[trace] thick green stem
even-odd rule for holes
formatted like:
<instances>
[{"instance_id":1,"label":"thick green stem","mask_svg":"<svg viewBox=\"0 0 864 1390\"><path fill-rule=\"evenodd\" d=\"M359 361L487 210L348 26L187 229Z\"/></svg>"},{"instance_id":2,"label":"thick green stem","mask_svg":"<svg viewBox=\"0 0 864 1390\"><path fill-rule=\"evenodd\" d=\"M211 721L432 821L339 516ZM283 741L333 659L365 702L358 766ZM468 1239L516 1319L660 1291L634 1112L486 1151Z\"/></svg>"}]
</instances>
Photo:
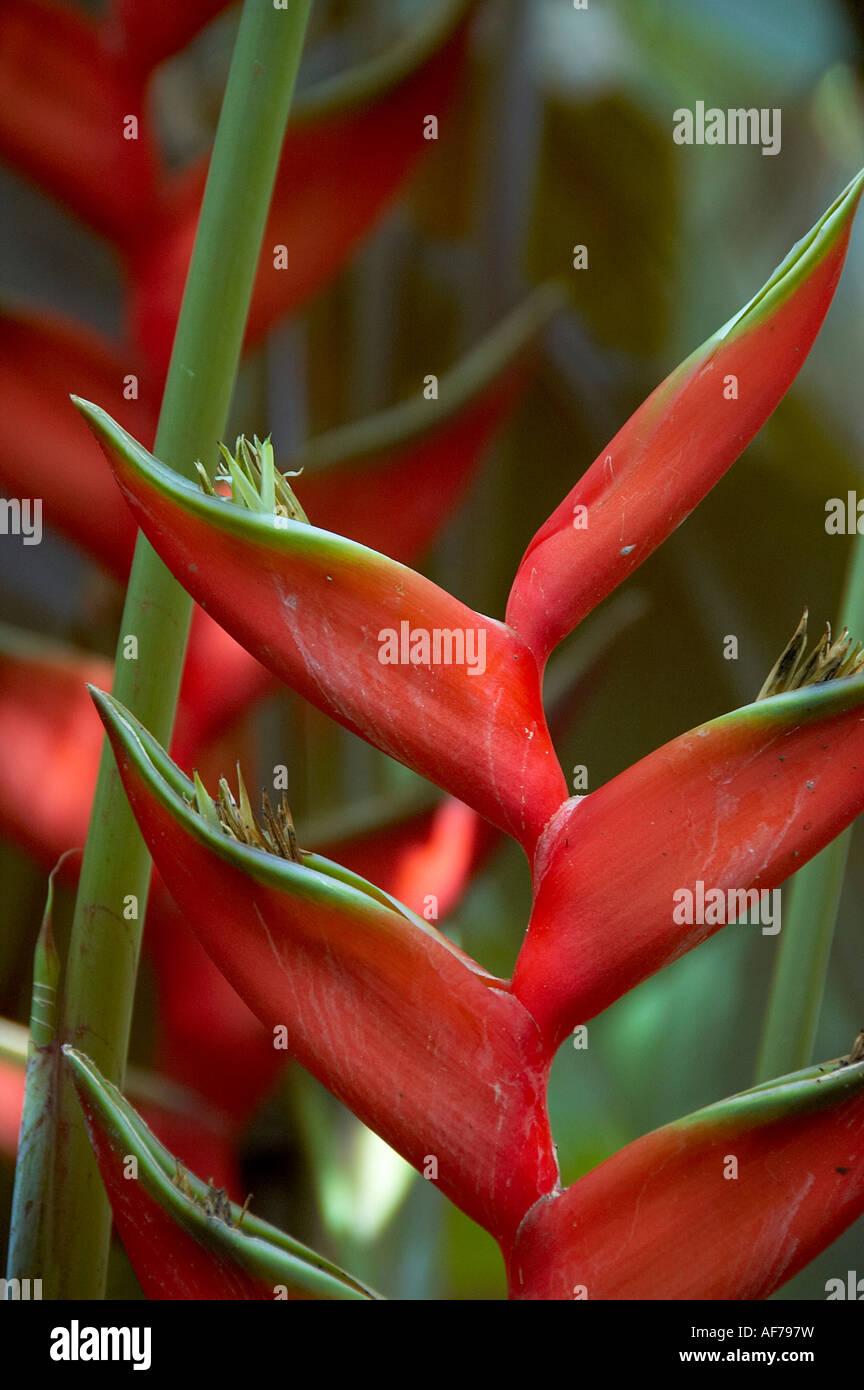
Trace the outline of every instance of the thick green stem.
<instances>
[{"instance_id":1,"label":"thick green stem","mask_svg":"<svg viewBox=\"0 0 864 1390\"><path fill-rule=\"evenodd\" d=\"M292 0L284 10L268 0L245 0L216 138L163 399L155 450L160 459L192 477L194 459L215 459L217 442L224 432L260 248L311 2ZM64 1030L66 1040L88 1055L110 1082L123 1083L138 958L151 866L106 745L103 754L80 883L68 960ZM170 739L192 603L139 534L118 644L114 692L164 744ZM64 1083L57 1137L51 1288L47 1297L96 1298L103 1297L111 1216L70 1082Z\"/></svg>"},{"instance_id":2,"label":"thick green stem","mask_svg":"<svg viewBox=\"0 0 864 1390\"><path fill-rule=\"evenodd\" d=\"M766 1017L756 1076L758 1083L806 1067L811 1062L853 827L848 828L796 874L792 883ZM855 538L841 609L841 625L848 627L854 639L864 638L864 544Z\"/></svg>"}]
</instances>

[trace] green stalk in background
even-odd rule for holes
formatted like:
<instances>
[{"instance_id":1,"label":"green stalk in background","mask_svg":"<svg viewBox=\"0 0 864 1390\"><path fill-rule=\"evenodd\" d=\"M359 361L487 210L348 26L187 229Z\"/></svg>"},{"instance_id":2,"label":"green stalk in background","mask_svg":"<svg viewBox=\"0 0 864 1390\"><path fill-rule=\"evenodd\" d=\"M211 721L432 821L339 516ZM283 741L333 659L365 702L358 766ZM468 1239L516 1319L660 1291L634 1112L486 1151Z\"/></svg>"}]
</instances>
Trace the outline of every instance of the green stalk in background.
<instances>
[{"instance_id":1,"label":"green stalk in background","mask_svg":"<svg viewBox=\"0 0 864 1390\"><path fill-rule=\"evenodd\" d=\"M284 10L265 0L245 0L218 128L162 404L155 449L158 458L191 477L195 459L215 460L218 441L224 433L262 238L312 0L293 0ZM123 1084L138 959L151 865L106 746L102 758L72 930L66 978L64 1034L113 1084ZM139 534L118 643L114 692L165 745L170 740L192 603ZM64 1082L57 1136L51 1258L44 1297L89 1299L104 1296L111 1216L71 1082ZM127 659L124 637L137 637L137 659Z\"/></svg>"},{"instance_id":2,"label":"green stalk in background","mask_svg":"<svg viewBox=\"0 0 864 1390\"><path fill-rule=\"evenodd\" d=\"M810 1065L818 1025L836 919L840 901L854 824L848 828L794 876L767 1009L756 1075L757 1084ZM840 621L858 641L864 637L864 543L856 537L847 574Z\"/></svg>"}]
</instances>

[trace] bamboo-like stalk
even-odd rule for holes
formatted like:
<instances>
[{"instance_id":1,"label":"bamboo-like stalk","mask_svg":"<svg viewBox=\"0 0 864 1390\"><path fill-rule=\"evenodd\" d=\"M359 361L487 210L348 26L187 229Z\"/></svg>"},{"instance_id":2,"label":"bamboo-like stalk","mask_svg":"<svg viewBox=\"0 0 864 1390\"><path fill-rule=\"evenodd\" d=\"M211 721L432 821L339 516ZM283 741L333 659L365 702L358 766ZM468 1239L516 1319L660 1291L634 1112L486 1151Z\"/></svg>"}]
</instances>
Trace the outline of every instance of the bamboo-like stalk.
<instances>
[{"instance_id":1,"label":"bamboo-like stalk","mask_svg":"<svg viewBox=\"0 0 864 1390\"><path fill-rule=\"evenodd\" d=\"M195 458L215 461L217 442L224 432L262 238L312 0L293 0L283 9L265 0L245 0L218 128L162 404L155 451L165 463L192 477ZM137 965L149 883L150 863L106 746L103 753L75 913L66 976L64 1039L86 1054L112 1083L123 1084ZM140 534L119 636L114 692L164 744L170 739L192 604ZM56 1150L51 1266L45 1295L59 1298L100 1298L104 1293L111 1216L70 1080L66 1080L61 1098ZM131 658L127 637L137 638L137 659Z\"/></svg>"},{"instance_id":2,"label":"bamboo-like stalk","mask_svg":"<svg viewBox=\"0 0 864 1390\"><path fill-rule=\"evenodd\" d=\"M792 883L766 1015L756 1074L757 1083L809 1066L811 1062L853 828L849 827L797 873ZM846 579L839 624L847 627L856 641L864 637L864 545L856 537Z\"/></svg>"}]
</instances>

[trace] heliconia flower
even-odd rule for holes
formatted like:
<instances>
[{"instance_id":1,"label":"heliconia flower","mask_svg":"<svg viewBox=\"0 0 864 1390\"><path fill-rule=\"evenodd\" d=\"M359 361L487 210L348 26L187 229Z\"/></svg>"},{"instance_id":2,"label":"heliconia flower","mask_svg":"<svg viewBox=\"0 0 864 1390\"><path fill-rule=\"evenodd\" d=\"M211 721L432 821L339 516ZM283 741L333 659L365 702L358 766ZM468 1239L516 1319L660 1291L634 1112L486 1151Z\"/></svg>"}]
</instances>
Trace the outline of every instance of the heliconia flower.
<instances>
[{"instance_id":1,"label":"heliconia flower","mask_svg":"<svg viewBox=\"0 0 864 1390\"><path fill-rule=\"evenodd\" d=\"M210 614L274 673L334 719L458 797L522 843L530 854L539 832L566 796L566 785L546 728L536 662L518 637L503 624L480 615L414 571L358 544L274 511L272 457L266 483L260 470L243 485L253 507L208 495L160 463L96 406L76 401L104 449L137 521L166 564Z\"/></svg>"},{"instance_id":2,"label":"heliconia flower","mask_svg":"<svg viewBox=\"0 0 864 1390\"><path fill-rule=\"evenodd\" d=\"M413 167L435 144L424 136L424 122L430 112L443 121L462 74L469 23L477 0L443 0L427 8L412 30L379 57L296 98L282 151L247 328L247 346L260 340L274 323L302 303L339 269L403 184ZM131 334L156 365L167 365L206 177L206 161L170 181L161 213L144 225L130 262L133 289Z\"/></svg>"},{"instance_id":3,"label":"heliconia flower","mask_svg":"<svg viewBox=\"0 0 864 1390\"><path fill-rule=\"evenodd\" d=\"M514 1232L528 1205L557 1184L557 1170L545 1106L546 1073L535 1023L506 988L428 924L381 891L333 862L298 849L291 819L271 812L258 827L242 788L235 803L223 785L217 805L169 760L152 737L109 696L94 692L134 814L163 880L215 962L280 1044L365 1122L466 1212L500 1239Z\"/></svg>"},{"instance_id":4,"label":"heliconia flower","mask_svg":"<svg viewBox=\"0 0 864 1390\"><path fill-rule=\"evenodd\" d=\"M860 1042L849 1057L775 1080L713 1105L638 1139L589 1172L563 1193L538 1202L526 1218L508 1260L511 1298L547 1300L765 1300L833 1241L864 1211L864 1055Z\"/></svg>"},{"instance_id":5,"label":"heliconia flower","mask_svg":"<svg viewBox=\"0 0 864 1390\"><path fill-rule=\"evenodd\" d=\"M507 620L534 652L541 667L553 647L672 532L729 468L774 409L802 366L829 306L842 269L851 228L864 184L862 171L790 253L751 302L680 365L635 412L533 538L520 565L508 602Z\"/></svg>"},{"instance_id":6,"label":"heliconia flower","mask_svg":"<svg viewBox=\"0 0 864 1390\"><path fill-rule=\"evenodd\" d=\"M102 1179L111 1202L115 1224L146 1297L152 1300L179 1299L239 1300L262 1299L319 1300L371 1299L378 1296L343 1271L230 1200L213 1182L205 1183L187 1171L151 1133L137 1113L84 1055L65 1045L63 1055L73 1077ZM136 1160L132 1177L130 1159Z\"/></svg>"},{"instance_id":7,"label":"heliconia flower","mask_svg":"<svg viewBox=\"0 0 864 1390\"><path fill-rule=\"evenodd\" d=\"M5 0L0 35L0 86L5 94L0 115L0 155L107 238L122 243L136 226L151 222L159 196L158 161L143 118L144 80L132 70L108 61L98 24L79 7L42 0ZM128 138L128 117L136 119L135 138Z\"/></svg>"},{"instance_id":8,"label":"heliconia flower","mask_svg":"<svg viewBox=\"0 0 864 1390\"><path fill-rule=\"evenodd\" d=\"M266 1094L283 1063L284 1053L275 1053L269 1035L208 956L157 876L149 898L144 946L155 968L158 1006L156 1064L159 1070L190 1086L225 1113L239 1130ZM501 833L465 804L452 797L437 798L432 790L396 801L391 794L327 816L309 826L307 843L318 852L362 876L427 920L444 921L455 908L483 864L501 842ZM550 729L567 726L592 690L598 668L611 644L641 607L624 601L611 605L602 622L594 626L591 642L579 641L550 674L546 690ZM207 754L208 767L215 770L220 753L211 747ZM232 765L233 756L222 756L221 766Z\"/></svg>"},{"instance_id":9,"label":"heliconia flower","mask_svg":"<svg viewBox=\"0 0 864 1390\"><path fill-rule=\"evenodd\" d=\"M668 743L587 796L567 801L549 824L537 848L532 918L513 976L512 990L535 1017L550 1049L554 1049L570 1029L592 1017L631 988L764 900L771 920L762 930L775 935L781 925L773 900L758 896L778 887L849 824L864 807L864 675L844 675L766 698L705 724ZM756 891L747 902L738 895Z\"/></svg>"}]
</instances>

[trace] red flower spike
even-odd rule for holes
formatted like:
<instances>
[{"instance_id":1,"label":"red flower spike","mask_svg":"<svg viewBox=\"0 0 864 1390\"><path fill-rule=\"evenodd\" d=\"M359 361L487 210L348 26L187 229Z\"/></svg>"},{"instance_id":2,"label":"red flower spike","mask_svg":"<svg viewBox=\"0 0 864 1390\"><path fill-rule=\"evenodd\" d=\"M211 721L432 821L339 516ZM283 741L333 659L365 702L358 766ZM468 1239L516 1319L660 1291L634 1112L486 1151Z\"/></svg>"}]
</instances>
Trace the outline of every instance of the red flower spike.
<instances>
[{"instance_id":1,"label":"red flower spike","mask_svg":"<svg viewBox=\"0 0 864 1390\"><path fill-rule=\"evenodd\" d=\"M297 307L333 276L378 218L415 165L434 143L423 138L423 120L430 111L443 120L462 73L469 22L477 0L442 0L426 12L412 31L381 56L297 100L283 146L247 328L247 347L261 340L274 323ZM206 177L206 163L180 176L167 192L165 212L140 239L131 261L133 285L132 334L155 364L163 368L168 362ZM273 248L287 247L283 263Z\"/></svg>"},{"instance_id":2,"label":"red flower spike","mask_svg":"<svg viewBox=\"0 0 864 1390\"><path fill-rule=\"evenodd\" d=\"M532 851L538 835L566 795L566 785L546 729L536 664L520 639L503 624L481 616L415 572L357 544L302 522L249 510L204 493L161 464L97 407L76 401L100 441L139 524L169 568L217 621L283 680L334 719L469 804ZM435 663L432 642L436 633L443 658L442 633L459 633L464 648L462 664ZM428 666L401 662L413 631L426 634Z\"/></svg>"},{"instance_id":3,"label":"red flower spike","mask_svg":"<svg viewBox=\"0 0 864 1390\"><path fill-rule=\"evenodd\" d=\"M326 1260L227 1199L226 1194L185 1171L151 1133L136 1112L84 1056L66 1045L62 1050L73 1077L102 1179L112 1206L116 1227L147 1299L258 1300L277 1298L299 1300L369 1299L377 1296ZM128 1157L137 1158L137 1177L128 1178Z\"/></svg>"},{"instance_id":4,"label":"red flower spike","mask_svg":"<svg viewBox=\"0 0 864 1390\"><path fill-rule=\"evenodd\" d=\"M697 894L700 880L705 889L768 890L776 888L839 833L864 809L864 675L804 687L745 707L688 732L646 757L588 796L566 801L543 834L535 860L535 898L528 934L516 964L512 988L537 1021L551 1051L569 1031L712 934L726 919L702 924L680 925L673 918L679 889Z\"/></svg>"},{"instance_id":5,"label":"red flower spike","mask_svg":"<svg viewBox=\"0 0 864 1390\"><path fill-rule=\"evenodd\" d=\"M0 35L0 87L5 95L0 112L0 155L107 238L122 243L137 226L152 219L158 195L156 158L144 121L144 83L129 71L106 60L98 26L78 8L42 0L5 0ZM124 138L124 121L131 115L139 121L136 139Z\"/></svg>"},{"instance_id":6,"label":"red flower spike","mask_svg":"<svg viewBox=\"0 0 864 1390\"><path fill-rule=\"evenodd\" d=\"M545 1106L546 1072L535 1024L501 981L489 975L430 926L376 888L329 861L302 851L297 863L240 843L188 805L196 791L145 730L109 696L93 692L111 741L130 805L165 883L219 968L270 1030L283 1030L288 1051L364 1122L421 1171L435 1159L440 1190L499 1239L512 1236L529 1205L557 1185L557 1169Z\"/></svg>"},{"instance_id":7,"label":"red flower spike","mask_svg":"<svg viewBox=\"0 0 864 1390\"><path fill-rule=\"evenodd\" d=\"M838 1237L864 1210L864 1061L850 1065L843 1059L760 1086L670 1124L630 1144L556 1197L539 1202L527 1216L508 1260L511 1298L540 1300L753 1300L767 1298Z\"/></svg>"},{"instance_id":8,"label":"red flower spike","mask_svg":"<svg viewBox=\"0 0 864 1390\"><path fill-rule=\"evenodd\" d=\"M531 541L515 579L507 609L507 620L535 653L541 668L552 649L616 586L622 582L677 527L733 463L777 405L800 369L823 321L841 273L853 219L864 185L864 173L857 176L810 232L795 247L749 304L685 361L649 397L605 449Z\"/></svg>"}]
</instances>

